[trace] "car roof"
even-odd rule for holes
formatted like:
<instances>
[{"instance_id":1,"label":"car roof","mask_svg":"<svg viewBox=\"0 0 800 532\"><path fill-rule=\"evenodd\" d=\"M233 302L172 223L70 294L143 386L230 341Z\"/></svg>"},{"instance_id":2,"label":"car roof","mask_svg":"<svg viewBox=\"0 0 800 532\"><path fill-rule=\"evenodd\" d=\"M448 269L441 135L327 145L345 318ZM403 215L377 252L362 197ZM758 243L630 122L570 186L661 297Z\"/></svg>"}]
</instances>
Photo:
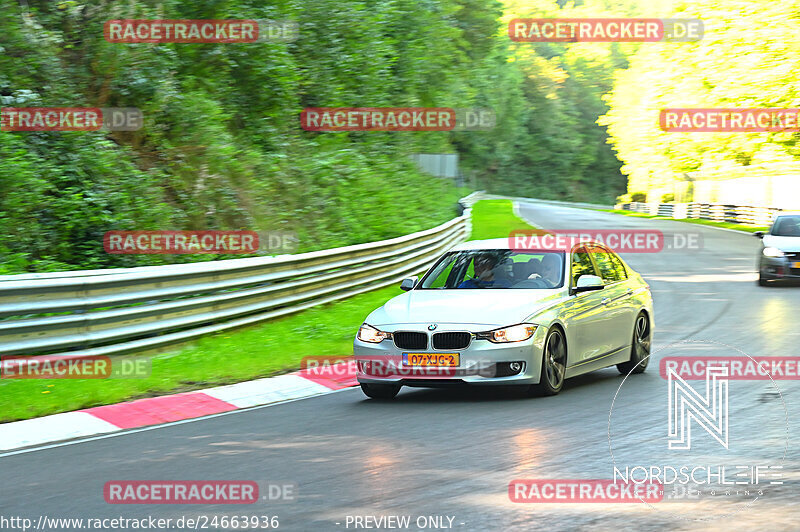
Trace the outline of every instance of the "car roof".
<instances>
[{"instance_id":1,"label":"car roof","mask_svg":"<svg viewBox=\"0 0 800 532\"><path fill-rule=\"evenodd\" d=\"M449 251L480 250L490 250L494 249L503 250L508 250L512 249L510 245L510 238L506 237L504 238L500 238L481 240L475 240L464 242L453 247ZM586 240L581 242L581 244L594 244L605 248L606 246L595 241ZM565 250L553 249L548 251L562 252Z\"/></svg>"}]
</instances>

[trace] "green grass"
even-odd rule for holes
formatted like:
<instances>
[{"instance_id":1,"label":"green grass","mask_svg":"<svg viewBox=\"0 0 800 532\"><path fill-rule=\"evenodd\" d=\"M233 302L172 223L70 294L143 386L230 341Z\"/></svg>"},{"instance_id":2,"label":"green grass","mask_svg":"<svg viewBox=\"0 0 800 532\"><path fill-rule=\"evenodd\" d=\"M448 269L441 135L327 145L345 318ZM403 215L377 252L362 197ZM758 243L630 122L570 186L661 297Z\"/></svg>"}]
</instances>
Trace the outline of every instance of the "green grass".
<instances>
[{"instance_id":1,"label":"green grass","mask_svg":"<svg viewBox=\"0 0 800 532\"><path fill-rule=\"evenodd\" d=\"M246 328L210 335L161 354L145 355L151 362L151 372L148 378L123 378L95 380L0 380L0 422L13 421L139 398L155 396L227 384L289 372L298 369L303 358L309 356L348 356L352 354L352 343L356 330L371 311L402 292L397 286L391 286ZM530 229L528 225L513 214L511 200L490 200L478 202L473 208L473 231L470 239L505 237L514 229Z\"/></svg>"},{"instance_id":2,"label":"green grass","mask_svg":"<svg viewBox=\"0 0 800 532\"><path fill-rule=\"evenodd\" d=\"M476 240L506 237L514 230L529 230L533 228L513 213L513 204L511 200L485 200L475 204L472 209L472 216L473 224L471 240Z\"/></svg>"},{"instance_id":3,"label":"green grass","mask_svg":"<svg viewBox=\"0 0 800 532\"><path fill-rule=\"evenodd\" d=\"M753 233L757 231L766 231L770 228L767 226L758 226L725 222L721 222L699 219L676 219L655 215L615 209L594 209L596 210L629 216L653 219L660 219L676 221L686 223L731 229L736 230Z\"/></svg>"},{"instance_id":4,"label":"green grass","mask_svg":"<svg viewBox=\"0 0 800 532\"><path fill-rule=\"evenodd\" d=\"M226 384L289 372L299 368L303 357L314 355L351 355L355 331L370 311L401 292L400 288L391 286L247 328L220 333L201 338L174 351L149 356L152 365L150 377L87 380L0 380L1 406L0 421L10 421L111 403Z\"/></svg>"}]
</instances>

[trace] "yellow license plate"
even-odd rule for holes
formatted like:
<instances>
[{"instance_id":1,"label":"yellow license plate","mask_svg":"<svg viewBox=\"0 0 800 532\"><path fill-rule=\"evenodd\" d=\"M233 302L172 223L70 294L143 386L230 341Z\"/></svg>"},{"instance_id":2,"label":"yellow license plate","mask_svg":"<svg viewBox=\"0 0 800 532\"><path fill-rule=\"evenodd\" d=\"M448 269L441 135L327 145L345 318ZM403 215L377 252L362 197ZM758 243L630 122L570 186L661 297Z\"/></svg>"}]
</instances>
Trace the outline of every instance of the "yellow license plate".
<instances>
[{"instance_id":1,"label":"yellow license plate","mask_svg":"<svg viewBox=\"0 0 800 532\"><path fill-rule=\"evenodd\" d=\"M403 366L438 367L458 367L460 362L460 357L459 353L403 353L402 358Z\"/></svg>"},{"instance_id":2,"label":"yellow license plate","mask_svg":"<svg viewBox=\"0 0 800 532\"><path fill-rule=\"evenodd\" d=\"M800 262L793 262L791 266L791 268L796 269L800 269Z\"/></svg>"}]
</instances>

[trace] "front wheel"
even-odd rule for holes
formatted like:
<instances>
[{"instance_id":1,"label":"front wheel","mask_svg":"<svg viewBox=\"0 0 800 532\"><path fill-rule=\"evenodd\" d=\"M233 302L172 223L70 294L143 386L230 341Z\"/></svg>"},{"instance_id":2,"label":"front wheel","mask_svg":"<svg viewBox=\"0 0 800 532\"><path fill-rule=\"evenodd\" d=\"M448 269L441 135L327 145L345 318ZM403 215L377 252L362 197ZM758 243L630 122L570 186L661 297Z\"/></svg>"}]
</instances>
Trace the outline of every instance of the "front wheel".
<instances>
[{"instance_id":1,"label":"front wheel","mask_svg":"<svg viewBox=\"0 0 800 532\"><path fill-rule=\"evenodd\" d=\"M369 384L363 383L360 385L364 394L373 399L386 400L391 400L400 392L400 386L387 384Z\"/></svg>"},{"instance_id":2,"label":"front wheel","mask_svg":"<svg viewBox=\"0 0 800 532\"><path fill-rule=\"evenodd\" d=\"M638 374L644 372L648 364L651 346L651 334L650 321L648 317L644 312L640 312L635 322L631 350L631 356L629 361L616 365L619 372L626 375L630 373Z\"/></svg>"},{"instance_id":3,"label":"front wheel","mask_svg":"<svg viewBox=\"0 0 800 532\"><path fill-rule=\"evenodd\" d=\"M563 334L559 329L554 327L548 334L546 340L542 360L542 365L539 384L531 385L529 391L531 395L550 396L558 394L562 389L565 377L567 356L567 349Z\"/></svg>"}]
</instances>

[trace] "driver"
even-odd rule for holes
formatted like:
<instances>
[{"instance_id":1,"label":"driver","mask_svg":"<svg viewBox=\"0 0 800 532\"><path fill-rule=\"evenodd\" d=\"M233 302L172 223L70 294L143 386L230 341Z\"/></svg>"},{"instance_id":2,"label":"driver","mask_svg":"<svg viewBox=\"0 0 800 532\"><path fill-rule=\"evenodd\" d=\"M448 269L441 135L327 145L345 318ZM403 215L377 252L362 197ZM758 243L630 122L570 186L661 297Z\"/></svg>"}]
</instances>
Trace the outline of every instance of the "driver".
<instances>
[{"instance_id":1,"label":"driver","mask_svg":"<svg viewBox=\"0 0 800 532\"><path fill-rule=\"evenodd\" d=\"M529 279L541 279L549 283L551 288L560 284L561 280L561 265L558 257L554 254L545 254L541 260L540 273L535 273L530 276Z\"/></svg>"},{"instance_id":2,"label":"driver","mask_svg":"<svg viewBox=\"0 0 800 532\"><path fill-rule=\"evenodd\" d=\"M486 254L478 255L474 260L474 270L475 276L466 280L457 286L457 288L507 288L511 286L509 282L502 280L495 280L494 269L497 266L498 260L494 255Z\"/></svg>"}]
</instances>

